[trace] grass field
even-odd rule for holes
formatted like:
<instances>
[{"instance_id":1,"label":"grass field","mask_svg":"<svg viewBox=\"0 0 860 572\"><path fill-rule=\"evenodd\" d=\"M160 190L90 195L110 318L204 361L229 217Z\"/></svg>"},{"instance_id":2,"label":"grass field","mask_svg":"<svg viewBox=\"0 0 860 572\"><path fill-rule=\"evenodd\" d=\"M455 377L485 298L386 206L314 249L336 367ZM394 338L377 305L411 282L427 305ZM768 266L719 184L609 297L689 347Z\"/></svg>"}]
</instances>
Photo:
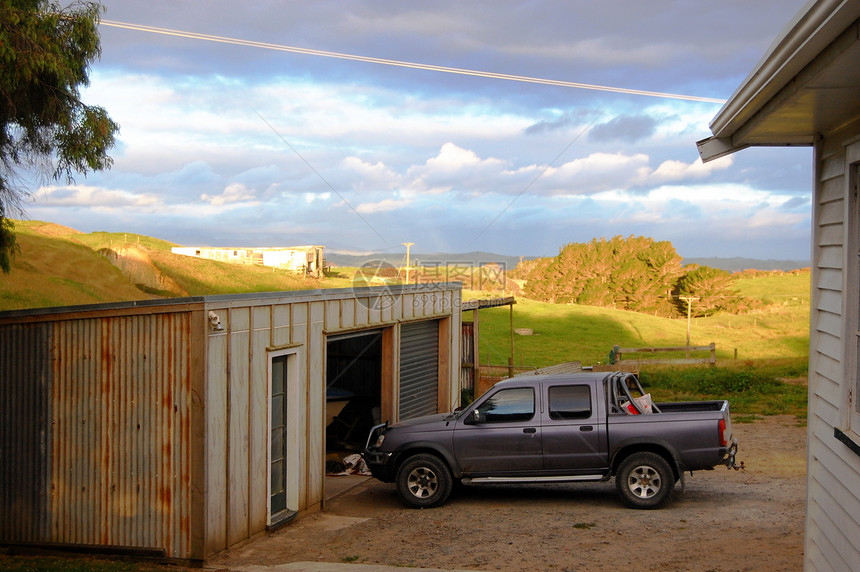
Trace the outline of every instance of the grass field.
<instances>
[{"instance_id":1,"label":"grass field","mask_svg":"<svg viewBox=\"0 0 860 572\"><path fill-rule=\"evenodd\" d=\"M530 336L514 335L514 365L542 367L563 361L579 361L588 365L605 363L613 346L628 347L668 347L686 345L686 318L670 319L619 310L586 306L556 305L519 298L514 306L514 328L531 328L535 334ZM718 360L739 359L762 359L804 357L808 352L809 303L807 292L805 300L796 300L789 304L774 306L747 315L721 315L691 320L691 345L705 345L715 342ZM506 364L510 351L510 317L508 308L493 308L480 311L481 341L481 363Z\"/></svg>"},{"instance_id":2,"label":"grass field","mask_svg":"<svg viewBox=\"0 0 860 572\"><path fill-rule=\"evenodd\" d=\"M794 415L802 425L806 421L808 392L806 384L807 370L807 359L802 357L773 360L757 360L724 362L718 367L675 367L659 366L647 367L640 372L640 378L646 391L650 391L657 402L677 401L729 399L732 417L735 422L749 422L766 415Z\"/></svg>"}]
</instances>

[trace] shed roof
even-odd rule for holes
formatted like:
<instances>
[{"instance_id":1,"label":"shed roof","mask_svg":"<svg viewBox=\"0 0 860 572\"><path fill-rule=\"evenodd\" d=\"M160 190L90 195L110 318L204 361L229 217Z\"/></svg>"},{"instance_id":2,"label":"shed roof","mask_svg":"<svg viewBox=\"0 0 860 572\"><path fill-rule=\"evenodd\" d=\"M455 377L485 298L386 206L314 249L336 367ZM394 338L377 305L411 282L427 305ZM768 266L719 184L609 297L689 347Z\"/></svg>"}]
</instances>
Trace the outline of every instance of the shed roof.
<instances>
[{"instance_id":1,"label":"shed roof","mask_svg":"<svg viewBox=\"0 0 860 572\"><path fill-rule=\"evenodd\" d=\"M255 303L268 304L275 300L281 303L288 303L372 296L397 296L410 293L427 293L435 291L462 290L461 282L437 282L435 283L344 288L318 289L228 294L117 302L71 306L48 307L19 310L0 311L0 325L25 321L45 321L77 318L84 314L100 312L145 313L156 313L187 310L192 306L198 307L255 305Z\"/></svg>"},{"instance_id":2,"label":"shed roof","mask_svg":"<svg viewBox=\"0 0 860 572\"><path fill-rule=\"evenodd\" d=\"M706 162L751 146L809 146L820 135L831 133L860 117L860 68L857 64L860 59L860 3L855 0L811 0L790 22L771 46L766 54L717 114L709 125L714 136L697 143L702 160Z\"/></svg>"}]
</instances>

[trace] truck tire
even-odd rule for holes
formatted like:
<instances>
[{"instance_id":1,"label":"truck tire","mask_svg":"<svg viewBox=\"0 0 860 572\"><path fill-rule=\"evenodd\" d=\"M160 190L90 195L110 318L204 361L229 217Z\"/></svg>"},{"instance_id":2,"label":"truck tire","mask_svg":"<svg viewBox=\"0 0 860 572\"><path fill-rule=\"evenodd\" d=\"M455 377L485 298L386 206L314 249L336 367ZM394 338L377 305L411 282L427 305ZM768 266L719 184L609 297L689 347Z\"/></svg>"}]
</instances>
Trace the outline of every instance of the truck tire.
<instances>
[{"instance_id":1,"label":"truck tire","mask_svg":"<svg viewBox=\"0 0 860 572\"><path fill-rule=\"evenodd\" d=\"M615 478L617 490L624 504L631 508L642 509L655 509L661 507L668 499L675 482L674 474L668 462L658 454L650 452L639 452L631 455L622 461Z\"/></svg>"},{"instance_id":2,"label":"truck tire","mask_svg":"<svg viewBox=\"0 0 860 572\"><path fill-rule=\"evenodd\" d=\"M446 464L436 456L429 454L417 454L404 461L398 470L396 478L397 490L402 500L407 504L416 508L432 508L440 505L448 499L452 489L452 476Z\"/></svg>"}]
</instances>

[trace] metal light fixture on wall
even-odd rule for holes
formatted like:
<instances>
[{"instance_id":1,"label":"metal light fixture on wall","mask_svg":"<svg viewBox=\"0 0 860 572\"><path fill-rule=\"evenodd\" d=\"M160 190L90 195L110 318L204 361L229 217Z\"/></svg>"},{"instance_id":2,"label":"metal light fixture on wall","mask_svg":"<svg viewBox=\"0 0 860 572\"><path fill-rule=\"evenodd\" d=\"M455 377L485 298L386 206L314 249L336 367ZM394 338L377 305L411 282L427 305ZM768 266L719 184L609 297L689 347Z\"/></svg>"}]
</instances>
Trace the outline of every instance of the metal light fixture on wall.
<instances>
[{"instance_id":1,"label":"metal light fixture on wall","mask_svg":"<svg viewBox=\"0 0 860 572\"><path fill-rule=\"evenodd\" d=\"M209 311L208 316L211 331L216 332L225 330L221 323L220 317L213 311Z\"/></svg>"}]
</instances>

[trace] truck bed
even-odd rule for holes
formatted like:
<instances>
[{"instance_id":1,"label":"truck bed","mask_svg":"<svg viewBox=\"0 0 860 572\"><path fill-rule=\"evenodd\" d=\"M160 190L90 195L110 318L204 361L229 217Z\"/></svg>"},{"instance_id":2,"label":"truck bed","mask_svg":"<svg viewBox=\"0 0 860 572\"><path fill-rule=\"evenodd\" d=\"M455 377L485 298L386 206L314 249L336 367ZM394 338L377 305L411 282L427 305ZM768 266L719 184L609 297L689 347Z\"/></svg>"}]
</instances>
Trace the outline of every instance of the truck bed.
<instances>
[{"instance_id":1,"label":"truck bed","mask_svg":"<svg viewBox=\"0 0 860 572\"><path fill-rule=\"evenodd\" d=\"M671 402L660 403L656 403L657 408L663 413L701 412L702 411L721 411L728 403L723 400L714 400L712 401Z\"/></svg>"}]
</instances>

